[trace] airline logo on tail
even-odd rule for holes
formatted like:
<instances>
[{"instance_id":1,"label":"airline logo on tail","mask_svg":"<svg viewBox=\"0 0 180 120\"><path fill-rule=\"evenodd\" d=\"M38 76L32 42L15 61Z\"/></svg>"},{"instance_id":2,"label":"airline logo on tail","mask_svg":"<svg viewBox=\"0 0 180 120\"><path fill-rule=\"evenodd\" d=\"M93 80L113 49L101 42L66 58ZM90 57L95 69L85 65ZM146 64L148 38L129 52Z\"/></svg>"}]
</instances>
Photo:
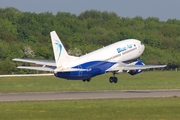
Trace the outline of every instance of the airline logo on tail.
<instances>
[{"instance_id":1,"label":"airline logo on tail","mask_svg":"<svg viewBox=\"0 0 180 120\"><path fill-rule=\"evenodd\" d=\"M62 46L58 40L55 40L55 43L57 47L57 49L58 53L57 51L58 56L58 60L59 60L62 50Z\"/></svg>"}]
</instances>

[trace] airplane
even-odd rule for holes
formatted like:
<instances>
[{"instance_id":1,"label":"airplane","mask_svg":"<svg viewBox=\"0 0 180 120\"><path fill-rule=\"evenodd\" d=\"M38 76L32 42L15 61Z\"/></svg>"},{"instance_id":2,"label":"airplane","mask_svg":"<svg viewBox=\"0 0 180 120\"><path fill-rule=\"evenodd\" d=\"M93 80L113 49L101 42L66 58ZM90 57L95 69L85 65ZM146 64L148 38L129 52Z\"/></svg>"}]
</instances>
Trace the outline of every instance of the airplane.
<instances>
[{"instance_id":1,"label":"airplane","mask_svg":"<svg viewBox=\"0 0 180 120\"><path fill-rule=\"evenodd\" d=\"M55 60L56 61L42 60L38 60L28 59L16 58L12 60L15 61L32 63L40 65L42 65L38 67L36 66L19 66L16 68L44 71L48 71L53 72L55 76L61 78L69 80L80 80L89 82L93 77L109 72L112 72L113 75L109 78L109 82L112 83L118 83L118 78L114 75L122 72L126 72L132 75L140 74L143 70L151 68L162 68L167 66L165 65L146 65L140 60L140 56L141 56L145 48L144 44L140 41L136 39L128 39L120 41L94 51L86 54L79 57L69 55L66 50L58 36L56 32L52 31L50 33L53 49Z\"/></svg>"}]
</instances>

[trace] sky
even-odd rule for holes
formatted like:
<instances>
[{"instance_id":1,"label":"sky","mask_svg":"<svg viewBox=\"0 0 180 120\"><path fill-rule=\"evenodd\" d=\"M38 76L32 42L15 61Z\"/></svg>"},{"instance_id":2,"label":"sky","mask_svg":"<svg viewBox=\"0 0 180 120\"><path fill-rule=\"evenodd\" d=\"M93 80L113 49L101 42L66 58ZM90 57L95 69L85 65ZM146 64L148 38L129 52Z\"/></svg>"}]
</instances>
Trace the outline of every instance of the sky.
<instances>
[{"instance_id":1,"label":"sky","mask_svg":"<svg viewBox=\"0 0 180 120\"><path fill-rule=\"evenodd\" d=\"M53 12L51 13L55 14L58 12L71 12L69 13L78 15L83 12L87 10L95 10L102 11L115 12L118 16L122 17L126 17L133 18L137 16L141 16L145 19L149 17L155 17L159 18L160 21L166 21L169 19L176 19L180 20L180 0L0 0L0 8L13 7L18 9L23 12L33 12L37 13L48 12Z\"/></svg>"}]
</instances>

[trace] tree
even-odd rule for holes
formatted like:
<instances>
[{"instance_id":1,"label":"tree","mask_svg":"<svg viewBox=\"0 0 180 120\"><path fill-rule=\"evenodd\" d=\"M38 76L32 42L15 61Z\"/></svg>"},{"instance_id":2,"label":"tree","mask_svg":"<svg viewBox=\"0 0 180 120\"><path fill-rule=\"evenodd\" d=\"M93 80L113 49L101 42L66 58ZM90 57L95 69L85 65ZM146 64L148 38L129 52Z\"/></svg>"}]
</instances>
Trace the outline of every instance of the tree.
<instances>
[{"instance_id":1,"label":"tree","mask_svg":"<svg viewBox=\"0 0 180 120\"><path fill-rule=\"evenodd\" d=\"M156 64L160 63L169 65L169 69L174 68L173 66L180 67L180 38L180 20L174 19L168 19L167 22L159 21L159 18L153 17L148 17L147 19L143 19L140 15L133 18L129 18L119 17L116 13L112 12L92 10L88 10L83 12L77 16L77 15L65 12L58 12L55 16L50 12L46 12L38 14L34 13L26 12L22 12L15 8L0 8L0 59L3 73L11 73L8 71L3 71L4 70L9 67L7 62L11 62L12 59L18 57L22 58L54 59L54 57L52 49L52 45L49 33L54 30L56 31L66 49L73 55L79 56L87 53L120 40L128 39L132 38L141 40L145 44L146 48L145 51L141 57L145 63L151 63ZM9 63L14 67L10 70L14 70L16 73L20 73L33 72L28 70L22 70L14 69L17 65L13 63Z\"/></svg>"},{"instance_id":2,"label":"tree","mask_svg":"<svg viewBox=\"0 0 180 120\"><path fill-rule=\"evenodd\" d=\"M27 46L23 48L25 49L23 50L24 52L23 58L34 58L35 56L34 51L30 48L32 47Z\"/></svg>"}]
</instances>

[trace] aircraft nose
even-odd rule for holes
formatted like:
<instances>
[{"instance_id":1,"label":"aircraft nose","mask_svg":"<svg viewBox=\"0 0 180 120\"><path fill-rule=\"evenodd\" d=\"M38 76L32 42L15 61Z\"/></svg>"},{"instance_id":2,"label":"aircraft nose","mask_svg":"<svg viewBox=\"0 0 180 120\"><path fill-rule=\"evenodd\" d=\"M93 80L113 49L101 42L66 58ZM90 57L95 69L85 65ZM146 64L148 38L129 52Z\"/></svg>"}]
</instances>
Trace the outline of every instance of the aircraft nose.
<instances>
[{"instance_id":1,"label":"aircraft nose","mask_svg":"<svg viewBox=\"0 0 180 120\"><path fill-rule=\"evenodd\" d=\"M143 43L141 41L139 45L140 47L139 46L141 54L144 52L145 47Z\"/></svg>"},{"instance_id":2,"label":"aircraft nose","mask_svg":"<svg viewBox=\"0 0 180 120\"><path fill-rule=\"evenodd\" d=\"M141 46L142 51L144 51L145 47L143 43Z\"/></svg>"}]
</instances>

